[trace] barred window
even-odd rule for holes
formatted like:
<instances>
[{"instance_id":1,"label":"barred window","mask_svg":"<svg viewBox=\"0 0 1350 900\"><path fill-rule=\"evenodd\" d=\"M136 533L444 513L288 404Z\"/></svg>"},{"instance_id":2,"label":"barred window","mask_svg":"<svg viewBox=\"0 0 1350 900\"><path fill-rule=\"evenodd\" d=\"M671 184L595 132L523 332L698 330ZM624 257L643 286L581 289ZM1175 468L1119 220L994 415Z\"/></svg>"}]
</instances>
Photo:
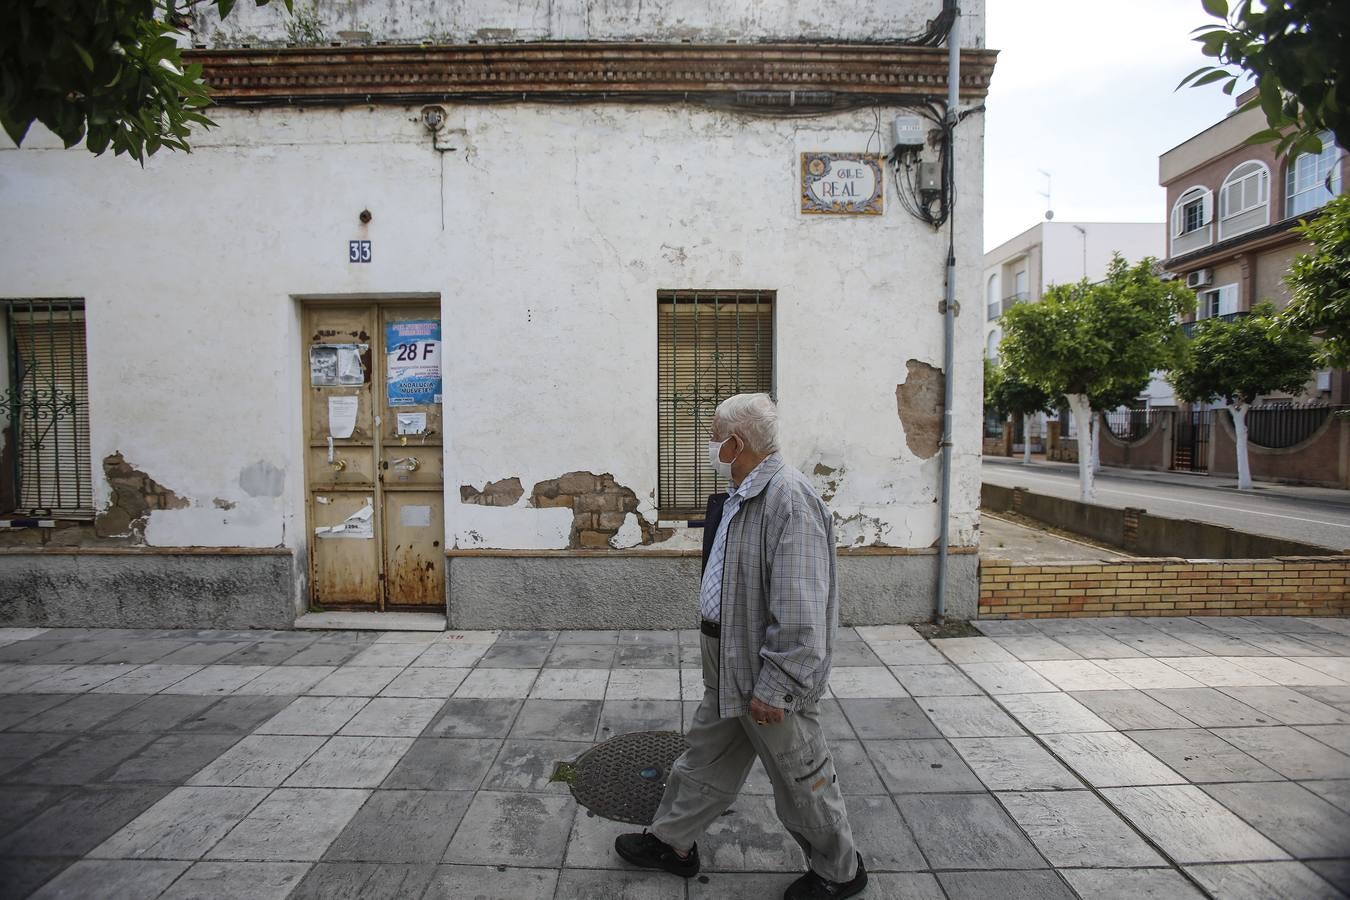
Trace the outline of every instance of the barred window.
<instances>
[{"instance_id":1,"label":"barred window","mask_svg":"<svg viewBox=\"0 0 1350 900\"><path fill-rule=\"evenodd\" d=\"M707 460L707 443L714 411L721 401L738 393L773 392L773 315L774 291L708 291L658 291L658 506L664 515L702 515L709 494L726 489L725 481L716 477Z\"/></svg>"},{"instance_id":2,"label":"barred window","mask_svg":"<svg viewBox=\"0 0 1350 900\"><path fill-rule=\"evenodd\" d=\"M0 395L4 401L0 414L4 417L5 443L11 449L12 466L4 473L3 511L46 516L86 517L93 514L92 485L89 461L90 449L88 385L83 301L75 300L12 300L4 303L3 317L9 364Z\"/></svg>"}]
</instances>

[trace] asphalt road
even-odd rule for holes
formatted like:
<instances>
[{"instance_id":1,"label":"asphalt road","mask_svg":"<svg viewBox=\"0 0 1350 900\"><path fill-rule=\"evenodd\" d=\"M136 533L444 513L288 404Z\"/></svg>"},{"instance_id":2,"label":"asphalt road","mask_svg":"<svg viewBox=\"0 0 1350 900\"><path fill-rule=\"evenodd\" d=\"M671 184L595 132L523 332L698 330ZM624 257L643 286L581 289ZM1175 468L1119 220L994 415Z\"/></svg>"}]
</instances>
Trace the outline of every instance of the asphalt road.
<instances>
[{"instance_id":1,"label":"asphalt road","mask_svg":"<svg viewBox=\"0 0 1350 900\"><path fill-rule=\"evenodd\" d=\"M1130 470L1106 469L1096 477L1096 503L1119 508L1127 506L1142 507L1152 514L1227 525L1248 532L1307 542L1341 550L1350 548L1350 491L1258 483L1252 492L1239 492L1231 480ZM982 465L983 481L1007 487L1020 486L1039 493L1078 500L1077 467L1058 463L1035 463L1024 467L1019 461L986 457Z\"/></svg>"}]
</instances>

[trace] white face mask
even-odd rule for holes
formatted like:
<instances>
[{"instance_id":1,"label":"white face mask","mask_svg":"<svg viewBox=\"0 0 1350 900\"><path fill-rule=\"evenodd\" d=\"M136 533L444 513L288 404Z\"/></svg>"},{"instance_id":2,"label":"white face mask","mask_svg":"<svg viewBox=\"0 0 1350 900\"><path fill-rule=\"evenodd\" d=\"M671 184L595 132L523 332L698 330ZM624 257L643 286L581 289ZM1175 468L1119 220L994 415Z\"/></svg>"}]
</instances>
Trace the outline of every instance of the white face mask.
<instances>
[{"instance_id":1,"label":"white face mask","mask_svg":"<svg viewBox=\"0 0 1350 900\"><path fill-rule=\"evenodd\" d=\"M719 442L711 440L708 443L708 451L709 463L719 477L730 481L732 467L734 460L731 462L723 462L720 458L721 447L728 441Z\"/></svg>"}]
</instances>

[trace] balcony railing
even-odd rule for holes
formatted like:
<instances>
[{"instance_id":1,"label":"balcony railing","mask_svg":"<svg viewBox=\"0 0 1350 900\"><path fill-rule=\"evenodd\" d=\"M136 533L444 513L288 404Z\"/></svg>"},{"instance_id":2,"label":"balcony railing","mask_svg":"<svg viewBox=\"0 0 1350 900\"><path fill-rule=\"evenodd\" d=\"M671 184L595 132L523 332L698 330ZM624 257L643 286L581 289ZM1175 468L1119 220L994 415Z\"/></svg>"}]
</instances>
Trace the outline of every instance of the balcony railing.
<instances>
[{"instance_id":1,"label":"balcony railing","mask_svg":"<svg viewBox=\"0 0 1350 900\"><path fill-rule=\"evenodd\" d=\"M1215 319L1225 322L1232 322L1250 314L1244 311L1205 317L1192 322L1188 322L1182 323L1183 333L1189 338L1194 336L1195 330L1201 322L1209 320Z\"/></svg>"},{"instance_id":2,"label":"balcony railing","mask_svg":"<svg viewBox=\"0 0 1350 900\"><path fill-rule=\"evenodd\" d=\"M988 314L989 321L997 318L1019 303L1026 302L1028 298L1027 292L1018 292L1004 297L1000 303L989 305Z\"/></svg>"}]
</instances>

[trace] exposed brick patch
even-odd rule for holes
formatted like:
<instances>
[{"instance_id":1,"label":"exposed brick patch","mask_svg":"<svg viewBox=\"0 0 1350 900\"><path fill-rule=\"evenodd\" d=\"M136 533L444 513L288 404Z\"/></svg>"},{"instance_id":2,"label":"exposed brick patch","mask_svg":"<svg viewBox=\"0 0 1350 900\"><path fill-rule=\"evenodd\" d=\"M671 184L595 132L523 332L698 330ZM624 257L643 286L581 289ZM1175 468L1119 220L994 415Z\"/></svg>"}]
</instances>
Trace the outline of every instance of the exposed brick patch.
<instances>
[{"instance_id":1,"label":"exposed brick patch","mask_svg":"<svg viewBox=\"0 0 1350 900\"><path fill-rule=\"evenodd\" d=\"M1344 615L1350 612L1350 556L1229 560L1185 560L1173 558L1137 558L1088 564L1072 563L1026 566L999 559L986 559L981 562L979 617L995 619L1120 616L1290 615L1301 616Z\"/></svg>"},{"instance_id":2,"label":"exposed brick patch","mask_svg":"<svg viewBox=\"0 0 1350 900\"><path fill-rule=\"evenodd\" d=\"M897 408L909 450L922 459L934 457L940 448L943 425L944 374L940 369L916 359L908 359L907 364L907 379L896 388Z\"/></svg>"},{"instance_id":3,"label":"exposed brick patch","mask_svg":"<svg viewBox=\"0 0 1350 900\"><path fill-rule=\"evenodd\" d=\"M515 505L524 494L524 488L519 478L514 476L509 478L487 483L481 491L470 485L460 485L460 497L462 503L496 507L507 507Z\"/></svg>"},{"instance_id":4,"label":"exposed brick patch","mask_svg":"<svg viewBox=\"0 0 1350 900\"><path fill-rule=\"evenodd\" d=\"M577 470L559 478L538 482L531 490L529 505L538 508L567 508L573 510L573 522L569 538L569 549L607 549L630 513L635 514L641 528L643 545L669 539L673 530L657 528L638 513L639 499L632 490L616 482L611 473L597 474Z\"/></svg>"},{"instance_id":5,"label":"exposed brick patch","mask_svg":"<svg viewBox=\"0 0 1350 900\"><path fill-rule=\"evenodd\" d=\"M147 519L152 512L158 510L188 508L190 502L126 462L119 451L106 457L103 462L104 475L113 491L109 507L99 514L95 522L95 532L101 537L128 535L142 537Z\"/></svg>"}]
</instances>

